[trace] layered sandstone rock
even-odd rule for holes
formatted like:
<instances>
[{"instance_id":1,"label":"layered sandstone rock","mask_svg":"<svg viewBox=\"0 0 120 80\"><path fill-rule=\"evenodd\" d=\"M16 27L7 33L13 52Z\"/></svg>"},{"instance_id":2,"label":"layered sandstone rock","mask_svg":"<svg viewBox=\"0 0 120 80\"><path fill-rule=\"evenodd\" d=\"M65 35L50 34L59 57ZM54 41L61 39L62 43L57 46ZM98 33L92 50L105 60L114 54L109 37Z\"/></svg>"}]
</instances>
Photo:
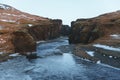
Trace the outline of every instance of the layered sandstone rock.
<instances>
[{"instance_id":1,"label":"layered sandstone rock","mask_svg":"<svg viewBox=\"0 0 120 80\"><path fill-rule=\"evenodd\" d=\"M118 12L109 13L102 15L100 15L100 16L88 19L79 19L75 21L72 22L71 25L72 26L71 33L69 37L69 42L72 43L89 43L97 40L97 39L101 40L101 39L105 40L107 39L111 39L110 35L115 34L120 34L120 11L116 11Z\"/></svg>"}]
</instances>

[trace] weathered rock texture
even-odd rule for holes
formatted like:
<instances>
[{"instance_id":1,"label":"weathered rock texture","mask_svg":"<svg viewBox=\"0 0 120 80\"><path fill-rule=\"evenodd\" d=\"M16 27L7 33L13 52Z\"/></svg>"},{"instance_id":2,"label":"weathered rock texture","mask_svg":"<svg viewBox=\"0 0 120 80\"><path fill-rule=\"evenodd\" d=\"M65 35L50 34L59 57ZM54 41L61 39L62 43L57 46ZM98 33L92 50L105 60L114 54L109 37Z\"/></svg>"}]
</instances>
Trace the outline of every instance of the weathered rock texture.
<instances>
[{"instance_id":1,"label":"weathered rock texture","mask_svg":"<svg viewBox=\"0 0 120 80\"><path fill-rule=\"evenodd\" d=\"M74 54L84 59L91 60L89 61L96 62L100 62L106 64L108 64L112 66L120 68L120 61L119 63L120 57L120 51L119 51L112 49L106 49L107 46L107 48L109 47L118 48L119 50L120 44L120 11L116 11L118 12L114 12L101 15L100 16L88 19L79 19L71 23L71 32L69 36L69 42L71 43L75 43L75 46L73 50L73 54ZM95 44L101 44L105 46L105 47L102 48L93 46Z\"/></svg>"},{"instance_id":2,"label":"weathered rock texture","mask_svg":"<svg viewBox=\"0 0 120 80\"><path fill-rule=\"evenodd\" d=\"M71 29L69 25L62 25L61 30L60 32L62 36L68 36L70 33L70 29Z\"/></svg>"},{"instance_id":3,"label":"weathered rock texture","mask_svg":"<svg viewBox=\"0 0 120 80\"><path fill-rule=\"evenodd\" d=\"M33 37L36 41L43 40L47 40L56 38L60 36L60 31L62 23L62 21L60 20L50 20L50 21L46 23L42 23L37 25L30 26L32 27L28 29L29 32Z\"/></svg>"},{"instance_id":4,"label":"weathered rock texture","mask_svg":"<svg viewBox=\"0 0 120 80\"><path fill-rule=\"evenodd\" d=\"M36 51L36 41L42 40L46 40L55 38L60 36L59 32L62 24L62 21L57 19L58 20L47 19L49 18L44 18L39 16L33 15L26 13L20 11L10 6L4 4L0 4L0 52L7 53L14 53L16 52L23 53Z\"/></svg>"},{"instance_id":5,"label":"weathered rock texture","mask_svg":"<svg viewBox=\"0 0 120 80\"><path fill-rule=\"evenodd\" d=\"M100 16L88 19L79 19L75 21L74 20L71 24L71 33L69 37L69 42L72 43L88 43L98 40L96 39L101 40L101 39L103 40L110 39L110 35L115 34L120 34L120 11L116 11L118 12L114 12L101 15Z\"/></svg>"}]
</instances>

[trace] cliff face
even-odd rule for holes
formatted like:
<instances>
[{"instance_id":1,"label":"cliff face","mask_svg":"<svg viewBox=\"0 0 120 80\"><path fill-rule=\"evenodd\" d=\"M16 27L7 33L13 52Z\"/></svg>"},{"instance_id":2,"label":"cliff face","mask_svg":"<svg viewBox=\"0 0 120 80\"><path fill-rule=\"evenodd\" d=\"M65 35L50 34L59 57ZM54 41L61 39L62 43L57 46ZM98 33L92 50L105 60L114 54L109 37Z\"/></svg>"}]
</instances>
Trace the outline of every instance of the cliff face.
<instances>
[{"instance_id":1,"label":"cliff face","mask_svg":"<svg viewBox=\"0 0 120 80\"><path fill-rule=\"evenodd\" d=\"M100 16L88 19L79 19L75 21L74 20L71 24L72 28L71 26L71 33L69 37L69 42L72 43L86 43L84 44L88 43L95 42L93 41L98 42L104 40L110 40L113 38L109 35L118 34L119 36L120 32L120 11L116 11L118 12L114 12L101 15Z\"/></svg>"},{"instance_id":2,"label":"cliff face","mask_svg":"<svg viewBox=\"0 0 120 80\"><path fill-rule=\"evenodd\" d=\"M72 22L71 25L71 32L69 36L69 43L78 44L74 46L73 53L74 54L84 59L87 59L91 61L96 63L99 62L106 64L108 64L116 67L120 67L118 64L119 64L120 56L120 48L119 50L120 44L120 11L116 11L118 12L114 12L101 15L100 16L88 19L77 19L77 20Z\"/></svg>"},{"instance_id":3,"label":"cliff face","mask_svg":"<svg viewBox=\"0 0 120 80\"><path fill-rule=\"evenodd\" d=\"M71 29L69 25L62 25L61 30L60 32L62 36L68 36L70 33L70 29Z\"/></svg>"},{"instance_id":4,"label":"cliff face","mask_svg":"<svg viewBox=\"0 0 120 80\"><path fill-rule=\"evenodd\" d=\"M28 30L28 31L33 37L36 41L43 40L47 40L56 38L60 36L60 31L62 23L62 21L60 20L50 20L49 22L45 23L43 23L36 25L31 26Z\"/></svg>"},{"instance_id":5,"label":"cliff face","mask_svg":"<svg viewBox=\"0 0 120 80\"><path fill-rule=\"evenodd\" d=\"M52 39L58 37L59 37L59 31L61 27L62 23L62 21L60 20L53 20L46 18L41 17L39 16L33 15L26 13L20 11L10 6L4 4L0 4L0 52L7 53L13 53L17 52L21 53L30 52L36 51L36 41L43 40Z\"/></svg>"}]
</instances>

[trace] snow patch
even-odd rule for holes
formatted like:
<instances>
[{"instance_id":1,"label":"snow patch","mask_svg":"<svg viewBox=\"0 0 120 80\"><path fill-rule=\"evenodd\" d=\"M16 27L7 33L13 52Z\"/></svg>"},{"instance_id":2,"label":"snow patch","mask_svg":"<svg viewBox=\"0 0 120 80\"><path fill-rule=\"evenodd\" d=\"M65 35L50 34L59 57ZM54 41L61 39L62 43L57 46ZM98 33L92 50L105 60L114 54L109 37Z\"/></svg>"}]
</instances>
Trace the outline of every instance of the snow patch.
<instances>
[{"instance_id":1,"label":"snow patch","mask_svg":"<svg viewBox=\"0 0 120 80\"><path fill-rule=\"evenodd\" d=\"M2 52L0 52L0 55L5 54Z\"/></svg>"},{"instance_id":2,"label":"snow patch","mask_svg":"<svg viewBox=\"0 0 120 80\"><path fill-rule=\"evenodd\" d=\"M1 21L6 22L13 22L13 23L17 21L11 20L1 19Z\"/></svg>"},{"instance_id":3,"label":"snow patch","mask_svg":"<svg viewBox=\"0 0 120 80\"><path fill-rule=\"evenodd\" d=\"M40 41L35 42L38 43L36 44L47 42L43 40Z\"/></svg>"},{"instance_id":4,"label":"snow patch","mask_svg":"<svg viewBox=\"0 0 120 80\"><path fill-rule=\"evenodd\" d=\"M4 15L10 15L12 14L6 13L1 13Z\"/></svg>"},{"instance_id":5,"label":"snow patch","mask_svg":"<svg viewBox=\"0 0 120 80\"><path fill-rule=\"evenodd\" d=\"M16 54L11 54L8 56L14 57L19 56L19 53L14 53Z\"/></svg>"},{"instance_id":6,"label":"snow patch","mask_svg":"<svg viewBox=\"0 0 120 80\"><path fill-rule=\"evenodd\" d=\"M86 53L90 55L90 56L94 56L94 51L86 51Z\"/></svg>"},{"instance_id":7,"label":"snow patch","mask_svg":"<svg viewBox=\"0 0 120 80\"><path fill-rule=\"evenodd\" d=\"M112 38L116 39L120 39L120 34L114 34L109 36L113 37Z\"/></svg>"},{"instance_id":8,"label":"snow patch","mask_svg":"<svg viewBox=\"0 0 120 80\"><path fill-rule=\"evenodd\" d=\"M116 48L105 45L97 44L92 45L95 47L96 47L108 50L120 52L120 48Z\"/></svg>"},{"instance_id":9,"label":"snow patch","mask_svg":"<svg viewBox=\"0 0 120 80\"><path fill-rule=\"evenodd\" d=\"M112 58L112 56L109 56L109 58Z\"/></svg>"},{"instance_id":10,"label":"snow patch","mask_svg":"<svg viewBox=\"0 0 120 80\"><path fill-rule=\"evenodd\" d=\"M97 64L100 64L101 63L100 59L98 62L97 60Z\"/></svg>"},{"instance_id":11,"label":"snow patch","mask_svg":"<svg viewBox=\"0 0 120 80\"><path fill-rule=\"evenodd\" d=\"M34 25L32 24L28 24L29 27L32 27Z\"/></svg>"},{"instance_id":12,"label":"snow patch","mask_svg":"<svg viewBox=\"0 0 120 80\"><path fill-rule=\"evenodd\" d=\"M4 9L7 10L11 9L11 7L7 5L3 4L0 4L0 9Z\"/></svg>"}]
</instances>

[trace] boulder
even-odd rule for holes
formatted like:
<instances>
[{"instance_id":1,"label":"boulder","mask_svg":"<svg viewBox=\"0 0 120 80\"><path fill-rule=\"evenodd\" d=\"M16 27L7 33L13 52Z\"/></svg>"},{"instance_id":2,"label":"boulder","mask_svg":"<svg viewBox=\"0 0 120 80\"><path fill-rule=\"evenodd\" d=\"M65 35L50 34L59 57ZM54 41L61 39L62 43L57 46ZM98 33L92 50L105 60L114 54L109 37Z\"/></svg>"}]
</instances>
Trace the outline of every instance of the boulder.
<instances>
[{"instance_id":1,"label":"boulder","mask_svg":"<svg viewBox=\"0 0 120 80\"><path fill-rule=\"evenodd\" d=\"M20 53L28 52L32 52L36 51L36 43L32 36L28 33L26 32L20 31L16 31L14 32L13 33L13 41L12 42L14 46L14 51Z\"/></svg>"}]
</instances>

